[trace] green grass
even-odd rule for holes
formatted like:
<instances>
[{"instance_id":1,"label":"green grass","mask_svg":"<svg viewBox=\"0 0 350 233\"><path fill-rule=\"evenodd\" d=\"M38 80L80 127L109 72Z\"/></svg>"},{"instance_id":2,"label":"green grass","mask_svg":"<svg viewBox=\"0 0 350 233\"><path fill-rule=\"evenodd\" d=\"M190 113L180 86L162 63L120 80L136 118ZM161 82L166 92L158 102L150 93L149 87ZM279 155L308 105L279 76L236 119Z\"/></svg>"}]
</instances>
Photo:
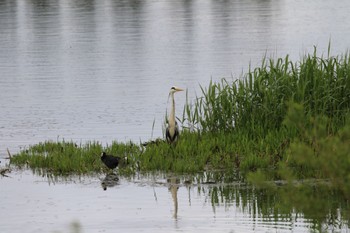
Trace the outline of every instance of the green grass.
<instances>
[{"instance_id":1,"label":"green grass","mask_svg":"<svg viewBox=\"0 0 350 233\"><path fill-rule=\"evenodd\" d=\"M322 58L316 57L316 49L314 54L305 56L300 62L292 63L287 56L283 59L263 61L262 66L249 72L242 78L230 83L224 79L218 83L210 83L208 88L202 88L203 97L198 98L191 104L187 105L185 119L199 128L201 132L224 132L240 134L244 133L249 135L253 139L266 136L267 132L280 129L288 108L288 102L294 102L302 104L306 113L313 115L321 114L333 119L333 127L341 126L344 122L344 118L350 106L349 100L350 92L350 60L348 56Z\"/></svg>"},{"instance_id":2,"label":"green grass","mask_svg":"<svg viewBox=\"0 0 350 233\"><path fill-rule=\"evenodd\" d=\"M179 140L175 146L168 145L162 139L144 146L133 143L114 142L104 147L98 141L76 146L73 142L58 141L54 142L44 142L30 147L11 158L11 164L19 166L28 166L33 169L39 169L58 174L98 172L105 168L98 157L102 150L123 157L125 165L120 171L130 173L137 171L158 171L184 173L192 173L205 170L237 169L243 173L267 169L275 171L279 170L283 161L296 166L300 176L321 173L326 173L325 178L334 174L330 171L324 172L322 169L335 169L335 166L331 168L321 167L322 172L314 168L322 165L314 163L298 165L296 152L303 155L305 149L296 149L296 143L303 143L311 148L308 150L316 150L314 142L318 141L316 145L335 145L342 149L340 162L350 153L348 148L339 144L347 142L344 138L347 133L350 104L350 59L348 55L333 57L318 57L315 49L314 53L304 56L300 61L293 63L288 57L275 59L264 59L261 66L251 70L242 77L233 82L223 79L216 83L210 82L208 87L201 87L203 94L185 105L181 121L183 129ZM318 140L315 130L321 128L323 137ZM343 162L344 169L350 166ZM336 140L340 140L338 146Z\"/></svg>"},{"instance_id":3,"label":"green grass","mask_svg":"<svg viewBox=\"0 0 350 233\"><path fill-rule=\"evenodd\" d=\"M14 164L20 167L23 166L27 166L36 171L52 173L56 175L83 174L94 172L99 172L106 171L107 169L100 159L100 155L102 151L120 156L123 160L121 163L121 167L125 167L128 160L124 160L126 156L132 158L131 154L136 154L139 152L139 148L132 143L113 143L105 148L97 142L91 142L79 145L72 142L68 142L64 141L48 141L31 146L26 150L21 151L19 154L11 157L11 164ZM131 169L124 169L127 171Z\"/></svg>"}]
</instances>

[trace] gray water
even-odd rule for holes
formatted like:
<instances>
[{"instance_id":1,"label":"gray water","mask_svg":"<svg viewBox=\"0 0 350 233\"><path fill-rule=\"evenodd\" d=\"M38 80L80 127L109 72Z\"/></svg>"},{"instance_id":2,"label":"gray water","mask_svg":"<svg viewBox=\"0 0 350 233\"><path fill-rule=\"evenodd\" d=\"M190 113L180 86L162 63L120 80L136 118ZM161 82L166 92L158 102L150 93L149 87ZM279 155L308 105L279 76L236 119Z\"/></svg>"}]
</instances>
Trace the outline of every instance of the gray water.
<instances>
[{"instance_id":1,"label":"gray water","mask_svg":"<svg viewBox=\"0 0 350 233\"><path fill-rule=\"evenodd\" d=\"M346 52L349 48L350 28L350 2L346 0L333 1L319 0L302 1L298 0L131 0L118 1L108 0L0 0L0 158L4 167L7 147L12 154L39 141L63 139L78 142L97 140L104 144L113 141L143 141L162 136L162 127L168 104L168 94L170 87L174 85L187 89L190 100L201 94L199 85L207 86L211 79L215 81L224 77L233 80L239 77L251 67L259 66L263 57L283 57L287 54L296 62L304 53L313 52L313 46L317 46L318 54L327 56L329 40L332 46L331 54L336 55ZM142 179L130 180L121 177L118 184L103 191L100 177L86 177L67 182L50 182L46 177L34 176L28 171L12 171L9 178L0 177L0 232L8 232L69 231L69 224L76 222L82 226L83 232L115 232L116 227L131 232L141 231L230 232L304 232L310 229L311 220L296 211L297 221L283 219L272 222L243 208L241 203L231 199L212 205L209 186L190 188L180 183L177 194L178 202L178 214L174 217L174 199L167 183L162 179L160 183ZM181 115L187 93L177 93L176 98L177 116ZM248 201L257 206L261 204L253 196ZM349 231L345 226L338 231ZM233 190L240 190L236 185Z\"/></svg>"},{"instance_id":2,"label":"gray water","mask_svg":"<svg viewBox=\"0 0 350 233\"><path fill-rule=\"evenodd\" d=\"M72 225L79 226L80 232L250 232L306 232L322 230L326 232L349 232L349 228L343 222L341 213L343 209L339 208L337 200L333 195L333 209L329 210L323 223L316 218L320 214L316 211L307 216L293 208L286 208L283 204L283 199L276 191L269 193L261 190L257 190L237 180L225 183L208 179L208 175L202 174L200 178L194 178L190 176L183 176L179 177L159 174L144 176L140 175L126 178L114 174L78 177L59 178L35 175L28 171L18 171L14 170L5 178L0 178L1 187L0 198L0 232L71 232ZM327 205L327 198L318 204ZM332 217L332 212L339 213ZM106 191L103 184L107 184Z\"/></svg>"}]
</instances>

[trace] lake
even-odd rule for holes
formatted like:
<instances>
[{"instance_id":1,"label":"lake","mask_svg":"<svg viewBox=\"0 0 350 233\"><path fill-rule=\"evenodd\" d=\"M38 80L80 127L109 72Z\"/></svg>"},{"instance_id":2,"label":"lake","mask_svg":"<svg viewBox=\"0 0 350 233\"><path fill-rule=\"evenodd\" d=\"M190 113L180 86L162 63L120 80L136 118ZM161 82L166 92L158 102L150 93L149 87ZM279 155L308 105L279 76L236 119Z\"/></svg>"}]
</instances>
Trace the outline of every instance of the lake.
<instances>
[{"instance_id":1,"label":"lake","mask_svg":"<svg viewBox=\"0 0 350 233\"><path fill-rule=\"evenodd\" d=\"M46 140L72 140L78 143L95 140L107 145L114 140L123 142L131 140L137 142L163 137L164 118L169 104L168 95L171 86L175 85L186 89L187 93L176 93L177 114L180 118L187 97L189 101L201 95L200 86L206 87L211 80L216 81L225 78L232 80L239 78L252 67L259 67L264 56L275 58L288 55L295 62L306 53L312 53L316 45L319 56L327 56L329 42L331 42L331 55L339 55L348 51L350 34L350 2L345 0L336 1L316 0L305 1L299 0L103 0L0 0L0 162L1 167L6 165L7 149L13 154L30 145ZM213 185L199 183L189 189L181 178L178 187L178 217L174 218L173 197L165 178L156 178L159 182L147 177L128 179L120 176L118 185L102 190L99 176L77 178L67 181L61 180L53 183L46 177L34 175L29 171L11 171L10 178L0 177L1 196L0 231L5 232L69 231L69 224L77 221L81 226L83 232L113 232L118 227L129 232L141 231L164 232L180 231L267 232L305 232L311 229L313 218L304 217L303 211L295 209L293 217L287 218L282 215L272 222L263 215L251 213L238 200L228 199L216 204L211 201ZM261 199L254 198L260 192L253 191L247 200L257 206L261 205ZM350 231L345 224L335 231ZM235 184L221 184L240 191ZM121 206L117 210L113 205Z\"/></svg>"}]
</instances>

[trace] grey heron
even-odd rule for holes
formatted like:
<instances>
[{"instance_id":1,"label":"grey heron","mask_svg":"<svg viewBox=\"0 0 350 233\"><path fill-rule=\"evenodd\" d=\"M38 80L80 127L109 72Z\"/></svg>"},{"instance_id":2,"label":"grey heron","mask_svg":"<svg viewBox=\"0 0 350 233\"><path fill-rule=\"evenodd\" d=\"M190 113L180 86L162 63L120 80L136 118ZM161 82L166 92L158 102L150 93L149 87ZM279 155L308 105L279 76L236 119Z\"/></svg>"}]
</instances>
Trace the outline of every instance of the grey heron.
<instances>
[{"instance_id":1,"label":"grey heron","mask_svg":"<svg viewBox=\"0 0 350 233\"><path fill-rule=\"evenodd\" d=\"M175 103L174 96L175 92L182 91L183 91L183 89L173 86L170 90L169 95L172 99L171 108L170 114L168 120L168 125L166 129L166 138L167 142L172 144L173 143L178 139L179 133L178 127L177 124L175 117Z\"/></svg>"},{"instance_id":2,"label":"grey heron","mask_svg":"<svg viewBox=\"0 0 350 233\"><path fill-rule=\"evenodd\" d=\"M117 167L119 163L120 159L119 157L111 156L113 155L108 155L104 152L102 152L101 155L101 160L108 168L113 169Z\"/></svg>"}]
</instances>

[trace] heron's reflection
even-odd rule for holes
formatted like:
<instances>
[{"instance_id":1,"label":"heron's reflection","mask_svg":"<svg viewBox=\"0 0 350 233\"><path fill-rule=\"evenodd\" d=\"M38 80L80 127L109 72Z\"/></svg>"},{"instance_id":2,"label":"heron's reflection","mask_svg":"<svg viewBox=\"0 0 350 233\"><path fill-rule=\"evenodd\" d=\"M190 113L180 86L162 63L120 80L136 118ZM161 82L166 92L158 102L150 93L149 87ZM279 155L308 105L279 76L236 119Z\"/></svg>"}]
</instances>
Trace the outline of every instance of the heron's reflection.
<instances>
[{"instance_id":1,"label":"heron's reflection","mask_svg":"<svg viewBox=\"0 0 350 233\"><path fill-rule=\"evenodd\" d=\"M102 185L103 190L107 190L107 187L113 187L117 185L118 185L119 179L117 174L115 173L108 173L105 177L101 182L101 187Z\"/></svg>"},{"instance_id":2,"label":"heron's reflection","mask_svg":"<svg viewBox=\"0 0 350 233\"><path fill-rule=\"evenodd\" d=\"M174 205L174 212L173 216L176 220L177 219L178 209L178 199L177 194L179 187L180 180L178 178L174 177L167 179L168 186L168 190L169 190L172 196L173 201Z\"/></svg>"}]
</instances>

